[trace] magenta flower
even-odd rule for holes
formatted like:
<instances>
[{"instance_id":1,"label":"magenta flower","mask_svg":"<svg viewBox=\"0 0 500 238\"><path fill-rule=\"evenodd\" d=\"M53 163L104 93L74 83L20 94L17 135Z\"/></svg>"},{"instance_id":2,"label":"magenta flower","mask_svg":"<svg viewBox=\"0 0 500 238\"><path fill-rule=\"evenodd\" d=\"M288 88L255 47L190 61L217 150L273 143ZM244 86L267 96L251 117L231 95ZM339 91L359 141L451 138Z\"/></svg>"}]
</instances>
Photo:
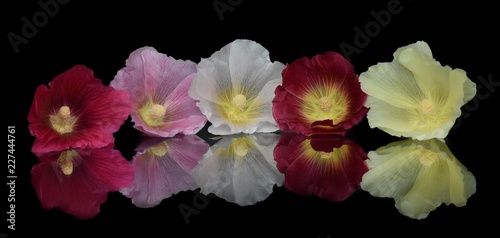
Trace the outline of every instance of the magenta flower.
<instances>
[{"instance_id":1,"label":"magenta flower","mask_svg":"<svg viewBox=\"0 0 500 238\"><path fill-rule=\"evenodd\" d=\"M99 148L114 142L113 133L117 131L128 117L131 110L131 101L125 92L103 85L101 80L94 78L93 71L82 65L76 65L53 79L48 85L42 85L37 88L28 116L30 133L36 138L32 147L32 152L39 153L64 150L72 148Z\"/></svg>"},{"instance_id":2,"label":"magenta flower","mask_svg":"<svg viewBox=\"0 0 500 238\"><path fill-rule=\"evenodd\" d=\"M110 85L115 88L125 90L129 95L133 103L133 107L131 115L134 126L136 129L150 136L163 137L169 137L179 134L195 134L205 126L207 119L200 111L196 105L196 101L189 97L187 93L192 81L196 74L196 64L188 60L184 61L175 59L164 54L158 53L153 47L143 47L132 52L126 62L126 67L119 70Z\"/></svg>"},{"instance_id":3,"label":"magenta flower","mask_svg":"<svg viewBox=\"0 0 500 238\"><path fill-rule=\"evenodd\" d=\"M132 199L132 203L138 207L144 208L153 207L159 204L162 200L172 196L182 191L193 190L198 188L191 176L191 171L202 157L209 149L209 144L195 135L177 135L171 138L146 137L137 148L137 152L132 161L132 165L135 170L135 178L131 186L122 189L121 193Z\"/></svg>"},{"instance_id":4,"label":"magenta flower","mask_svg":"<svg viewBox=\"0 0 500 238\"><path fill-rule=\"evenodd\" d=\"M80 219L87 219L95 217L100 212L100 205L107 200L107 194L118 190L131 184L134 177L134 171L132 167L119 151L112 149L112 146L95 149L78 149L44 153L39 155L40 162L32 167L32 184L43 208L48 209L57 208Z\"/></svg>"}]
</instances>

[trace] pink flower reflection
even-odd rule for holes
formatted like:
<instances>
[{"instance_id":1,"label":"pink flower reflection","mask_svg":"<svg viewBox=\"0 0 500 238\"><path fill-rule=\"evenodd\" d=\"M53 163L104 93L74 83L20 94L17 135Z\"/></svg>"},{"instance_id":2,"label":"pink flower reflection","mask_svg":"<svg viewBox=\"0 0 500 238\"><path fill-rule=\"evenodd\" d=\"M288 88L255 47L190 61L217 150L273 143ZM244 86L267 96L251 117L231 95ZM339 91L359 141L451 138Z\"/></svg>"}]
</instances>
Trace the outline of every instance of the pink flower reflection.
<instances>
[{"instance_id":1,"label":"pink flower reflection","mask_svg":"<svg viewBox=\"0 0 500 238\"><path fill-rule=\"evenodd\" d=\"M132 167L119 151L112 149L112 145L107 147L95 149L84 149L68 150L38 154L40 162L32 167L32 184L43 208L50 209L58 207L59 209L80 219L89 219L94 217L100 212L100 205L106 201L108 192L113 192L130 185L133 182L134 172Z\"/></svg>"},{"instance_id":2,"label":"pink flower reflection","mask_svg":"<svg viewBox=\"0 0 500 238\"><path fill-rule=\"evenodd\" d=\"M354 193L359 186L363 174L369 170L366 163L367 156L360 146L352 141L346 139L339 135L317 135L309 137L301 134L291 133L283 133L274 151L274 157L277 163L278 170L285 174L284 186L291 191L297 194L305 196L314 195L320 198L335 202L345 200Z\"/></svg>"},{"instance_id":3,"label":"pink flower reflection","mask_svg":"<svg viewBox=\"0 0 500 238\"><path fill-rule=\"evenodd\" d=\"M207 151L209 147L208 143L196 135L185 135L179 134L174 137L169 138L149 137L145 138L136 149L137 153L132 160L132 165L135 170L135 179L132 185L121 190L122 194L132 199L132 203L141 208L153 207L159 204L162 200L182 191L192 190L196 188L196 184L190 174L192 170Z\"/></svg>"}]
</instances>

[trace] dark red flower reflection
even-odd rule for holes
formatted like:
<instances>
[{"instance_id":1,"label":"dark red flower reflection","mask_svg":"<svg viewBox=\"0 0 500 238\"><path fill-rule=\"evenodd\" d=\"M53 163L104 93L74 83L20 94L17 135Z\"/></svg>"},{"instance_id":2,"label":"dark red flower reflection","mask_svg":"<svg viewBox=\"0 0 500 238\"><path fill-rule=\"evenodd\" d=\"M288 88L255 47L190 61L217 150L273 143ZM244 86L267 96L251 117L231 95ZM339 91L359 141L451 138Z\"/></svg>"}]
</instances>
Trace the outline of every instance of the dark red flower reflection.
<instances>
[{"instance_id":1,"label":"dark red flower reflection","mask_svg":"<svg viewBox=\"0 0 500 238\"><path fill-rule=\"evenodd\" d=\"M113 133L117 131L130 114L132 105L127 93L102 84L101 80L94 78L93 71L82 65L76 65L53 79L48 85L40 85L37 89L28 115L29 127L31 134L36 137L31 150L35 153L41 153L53 151L60 151L73 148L99 148L114 142Z\"/></svg>"},{"instance_id":2,"label":"dark red flower reflection","mask_svg":"<svg viewBox=\"0 0 500 238\"><path fill-rule=\"evenodd\" d=\"M51 152L39 154L40 162L32 167L32 184L43 208L48 209L57 208L80 219L88 219L97 215L100 210L100 205L107 200L107 194L118 190L131 184L134 178L134 172L133 168L127 160L123 157L119 151L115 150L110 146L104 148L67 150L59 152Z\"/></svg>"},{"instance_id":3,"label":"dark red flower reflection","mask_svg":"<svg viewBox=\"0 0 500 238\"><path fill-rule=\"evenodd\" d=\"M355 74L353 65L341 55L335 52L327 52L321 55L314 56L310 59L305 57L301 58L286 66L282 73L282 84L275 89L275 96L273 100L273 115L281 131L292 131L306 135L315 134L342 134L363 119L369 110L364 106L367 96L361 89L357 74Z\"/></svg>"},{"instance_id":4,"label":"dark red flower reflection","mask_svg":"<svg viewBox=\"0 0 500 238\"><path fill-rule=\"evenodd\" d=\"M283 133L277 145L274 150L274 157L277 163L278 170L283 173L285 177L284 186L291 191L297 194L305 196L314 195L320 198L336 202L345 200L354 193L359 186L363 174L369 170L366 163L367 155L359 145L338 135L317 135L310 137L296 133Z\"/></svg>"}]
</instances>

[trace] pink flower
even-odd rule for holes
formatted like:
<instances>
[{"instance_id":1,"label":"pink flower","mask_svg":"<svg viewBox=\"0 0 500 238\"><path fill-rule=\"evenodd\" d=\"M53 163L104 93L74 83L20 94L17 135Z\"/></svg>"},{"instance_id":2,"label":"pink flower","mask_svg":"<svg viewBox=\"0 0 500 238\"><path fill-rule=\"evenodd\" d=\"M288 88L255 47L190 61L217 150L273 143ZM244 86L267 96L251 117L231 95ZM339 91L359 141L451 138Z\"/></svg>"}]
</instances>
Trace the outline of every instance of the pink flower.
<instances>
[{"instance_id":1,"label":"pink flower","mask_svg":"<svg viewBox=\"0 0 500 238\"><path fill-rule=\"evenodd\" d=\"M307 135L316 134L343 134L354 125L361 121L369 110L364 106L367 96L361 89L358 77L354 72L354 66L341 55L335 52L327 52L320 55L315 55L311 59L304 57L297 60L286 66L282 73L283 83L276 88L273 103L273 115L281 131L293 131Z\"/></svg>"},{"instance_id":2,"label":"pink flower","mask_svg":"<svg viewBox=\"0 0 500 238\"><path fill-rule=\"evenodd\" d=\"M202 157L209 149L209 144L195 135L177 135L171 138L146 137L137 148L137 152L132 161L132 165L135 170L135 178L131 186L122 189L121 193L132 199L132 203L139 207L145 208L157 206L163 200L181 191L194 190L197 186L191 176L191 171Z\"/></svg>"},{"instance_id":3,"label":"pink flower","mask_svg":"<svg viewBox=\"0 0 500 238\"><path fill-rule=\"evenodd\" d=\"M285 173L284 186L291 191L302 196L307 196L314 195L320 198L335 202L344 200L351 196L357 189L361 182L362 176L369 170L366 161L367 155L359 145L338 135L317 135L309 137L296 133L283 133L279 141L274 150L274 158L277 163L277 167L280 172Z\"/></svg>"},{"instance_id":4,"label":"pink flower","mask_svg":"<svg viewBox=\"0 0 500 238\"><path fill-rule=\"evenodd\" d=\"M129 95L133 103L133 107L131 115L134 126L136 129L150 136L165 137L169 137L179 134L195 134L205 126L207 119L196 105L196 101L188 96L188 90L192 81L196 74L196 63L189 61L177 60L164 54L158 53L153 47L142 47L132 52L126 62L126 66L117 72L117 74L110 84L113 88L125 90Z\"/></svg>"},{"instance_id":5,"label":"pink flower","mask_svg":"<svg viewBox=\"0 0 500 238\"><path fill-rule=\"evenodd\" d=\"M31 150L36 153L65 150L72 148L98 148L114 142L113 133L117 131L128 117L131 110L131 103L126 93L108 86L104 86L100 80L95 78L92 70L82 65L76 65L53 79L47 86L42 85L37 88L28 116L29 128L32 135L37 136Z\"/></svg>"},{"instance_id":6,"label":"pink flower","mask_svg":"<svg viewBox=\"0 0 500 238\"><path fill-rule=\"evenodd\" d=\"M86 149L66 150L58 152L52 152L44 153L39 155L40 162L32 167L32 184L43 208L50 209L58 207L59 209L80 219L88 219L97 215L100 210L100 205L107 200L107 194L118 190L131 184L134 177L134 171L132 167L119 151L112 149L112 145L103 148L93 149Z\"/></svg>"}]
</instances>

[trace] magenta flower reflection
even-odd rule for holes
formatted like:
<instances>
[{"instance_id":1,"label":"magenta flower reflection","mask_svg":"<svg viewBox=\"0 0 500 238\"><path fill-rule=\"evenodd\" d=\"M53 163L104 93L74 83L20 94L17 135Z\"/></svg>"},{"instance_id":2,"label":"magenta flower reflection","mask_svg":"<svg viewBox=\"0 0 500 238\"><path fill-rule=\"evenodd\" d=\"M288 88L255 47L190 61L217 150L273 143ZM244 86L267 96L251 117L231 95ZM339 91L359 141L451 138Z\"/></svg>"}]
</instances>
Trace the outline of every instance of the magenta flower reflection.
<instances>
[{"instance_id":1,"label":"magenta flower reflection","mask_svg":"<svg viewBox=\"0 0 500 238\"><path fill-rule=\"evenodd\" d=\"M31 150L35 153L43 153L53 151L60 151L72 148L99 148L114 142L113 132L114 134L129 116L131 109L131 103L127 94L123 91L115 89L109 86L104 86L100 79L96 79L92 70L82 65L76 65L53 79L48 85L40 85L37 89L28 115L29 127L31 134L36 137Z\"/></svg>"},{"instance_id":2,"label":"magenta flower reflection","mask_svg":"<svg viewBox=\"0 0 500 238\"><path fill-rule=\"evenodd\" d=\"M367 156L360 146L352 141L345 139L339 135L319 135L308 137L302 134L290 133L283 133L274 151L274 157L277 162L278 170L285 174L284 186L291 191L302 196L306 196L315 195L320 198L335 202L345 200L355 192L359 186L363 175L368 169L366 162Z\"/></svg>"},{"instance_id":3,"label":"magenta flower reflection","mask_svg":"<svg viewBox=\"0 0 500 238\"><path fill-rule=\"evenodd\" d=\"M207 119L196 105L196 101L188 96L188 90L192 81L196 74L196 64L188 60L177 60L164 54L157 52L153 47L142 47L132 52L126 62L126 66L117 72L115 78L111 81L110 85L115 88L127 91L133 103L133 107L131 117L135 128L144 133L150 136L165 137L171 137L177 134L196 134L206 124Z\"/></svg>"},{"instance_id":4,"label":"magenta flower reflection","mask_svg":"<svg viewBox=\"0 0 500 238\"><path fill-rule=\"evenodd\" d=\"M57 208L80 219L87 219L95 217L100 211L100 205L107 200L107 194L118 190L131 184L134 177L134 172L132 167L119 151L115 150L109 146L104 148L67 150L58 152L50 152L39 155L40 162L32 167L32 184L43 208L48 209Z\"/></svg>"},{"instance_id":5,"label":"magenta flower reflection","mask_svg":"<svg viewBox=\"0 0 500 238\"><path fill-rule=\"evenodd\" d=\"M196 189L196 185L190 174L192 170L197 164L204 154L208 151L209 145L203 140L195 135L177 135L171 138L146 137L140 144L136 150L137 152L132 161L132 165L135 170L135 178L131 186L122 189L121 193L132 199L132 203L139 207L145 208L157 206L163 199L170 197L178 192Z\"/></svg>"}]
</instances>

